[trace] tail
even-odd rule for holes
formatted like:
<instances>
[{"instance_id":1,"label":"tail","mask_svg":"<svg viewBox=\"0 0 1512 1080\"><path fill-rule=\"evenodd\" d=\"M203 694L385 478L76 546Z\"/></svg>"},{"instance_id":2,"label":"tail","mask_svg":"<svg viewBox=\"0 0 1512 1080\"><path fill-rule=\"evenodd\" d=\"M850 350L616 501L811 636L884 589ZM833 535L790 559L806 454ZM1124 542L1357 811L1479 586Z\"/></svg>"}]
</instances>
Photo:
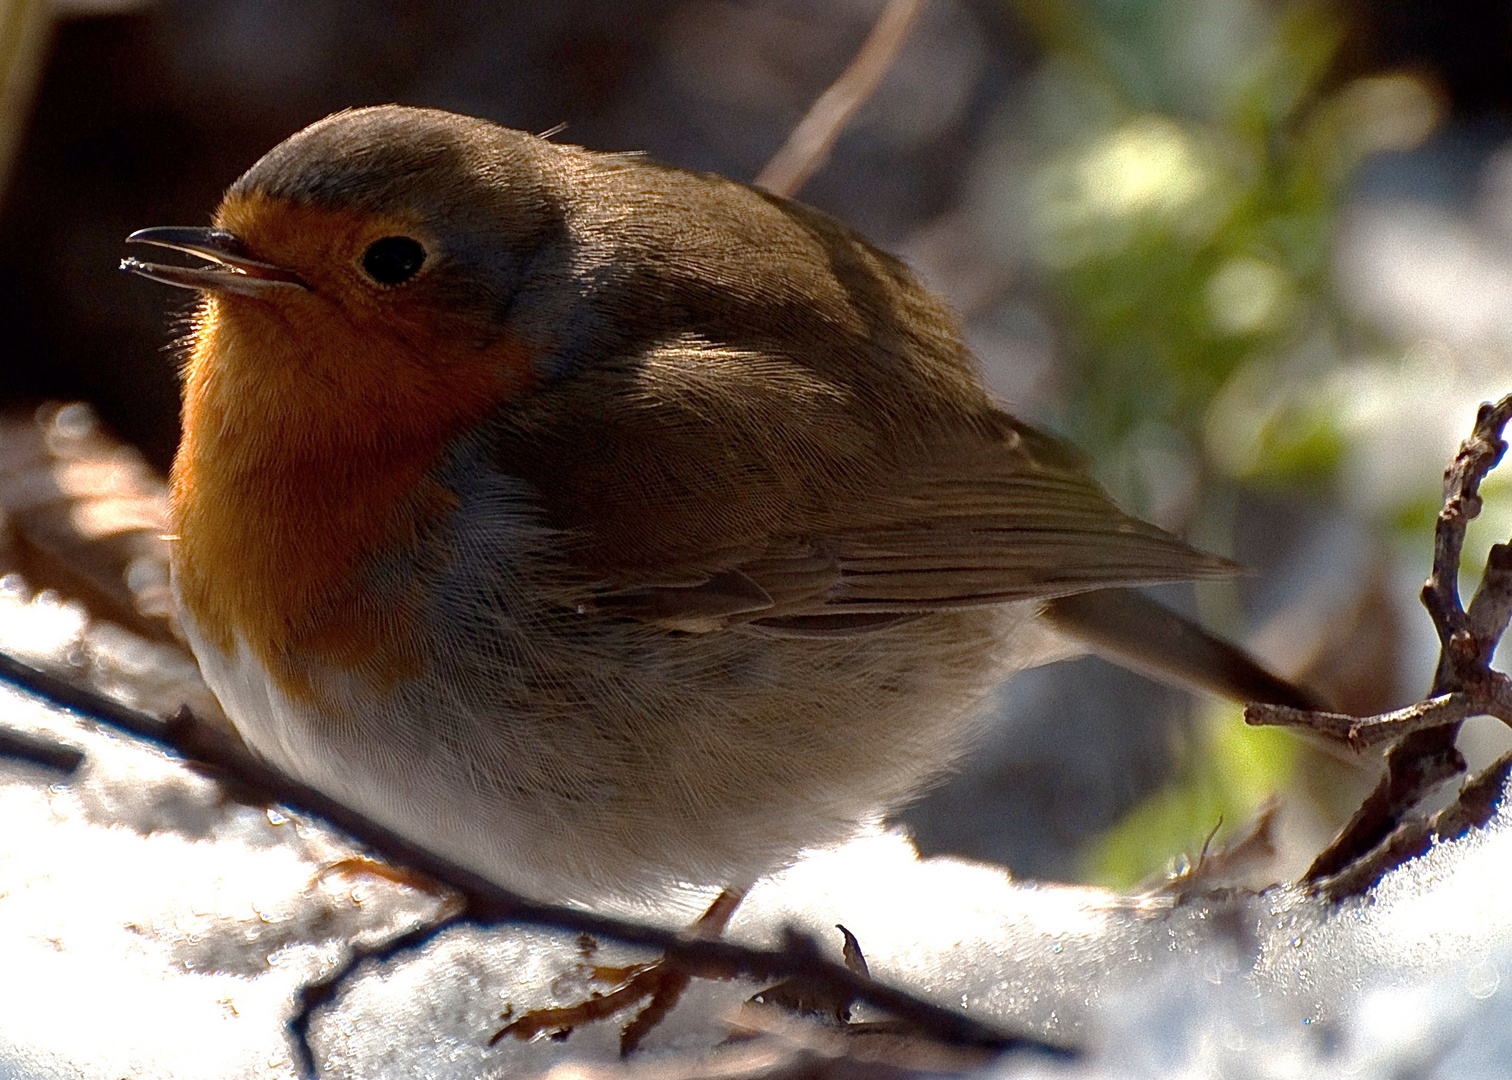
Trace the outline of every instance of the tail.
<instances>
[{"instance_id":1,"label":"tail","mask_svg":"<svg viewBox=\"0 0 1512 1080\"><path fill-rule=\"evenodd\" d=\"M1199 687L1240 702L1253 701L1313 710L1324 706L1315 695L1271 673L1241 649L1215 637L1191 621L1137 591L1126 589L1103 589L1049 600L1042 614L1058 632L1081 641L1094 652L1119 665L1166 682Z\"/></svg>"}]
</instances>

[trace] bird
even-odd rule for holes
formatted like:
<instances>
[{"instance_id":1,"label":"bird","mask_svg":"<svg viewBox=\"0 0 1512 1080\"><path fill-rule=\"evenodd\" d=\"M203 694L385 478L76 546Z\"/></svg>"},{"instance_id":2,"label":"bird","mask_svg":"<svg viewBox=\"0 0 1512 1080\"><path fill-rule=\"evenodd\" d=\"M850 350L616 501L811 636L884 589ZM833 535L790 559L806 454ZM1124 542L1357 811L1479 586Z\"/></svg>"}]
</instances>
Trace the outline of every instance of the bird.
<instances>
[{"instance_id":1,"label":"bird","mask_svg":"<svg viewBox=\"0 0 1512 1080\"><path fill-rule=\"evenodd\" d=\"M595 152L445 111L390 105L336 112L279 143L228 188L209 227L148 227L127 240L197 257L195 266L125 259L123 269L200 294L184 344L182 438L171 472L172 578L184 632L229 720L258 755L418 843L527 896L574 903L650 902L696 886L738 895L806 850L843 841L939 779L972 748L991 691L1017 670L1065 652L1070 639L1241 697L1305 705L1307 695L1135 590L1144 585L1230 576L1236 567L1118 509L1071 445L1014 417L989 394L955 316L906 266L821 211L738 182L622 153Z\"/></svg>"}]
</instances>

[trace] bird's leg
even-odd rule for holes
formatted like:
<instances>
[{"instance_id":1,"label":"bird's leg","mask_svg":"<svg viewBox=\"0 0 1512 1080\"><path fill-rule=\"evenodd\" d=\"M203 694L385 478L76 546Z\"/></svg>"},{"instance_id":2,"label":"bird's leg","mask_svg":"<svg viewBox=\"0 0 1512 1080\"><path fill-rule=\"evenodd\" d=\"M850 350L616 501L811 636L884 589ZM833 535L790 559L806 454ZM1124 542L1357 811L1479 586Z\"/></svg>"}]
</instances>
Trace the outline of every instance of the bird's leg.
<instances>
[{"instance_id":1,"label":"bird's leg","mask_svg":"<svg viewBox=\"0 0 1512 1080\"><path fill-rule=\"evenodd\" d=\"M656 1028L675 1005L693 977L660 959L644 964L622 967L595 967L592 974L595 980L618 983L606 993L595 993L584 1001L572 1006L534 1010L508 1023L489 1040L491 1046L507 1035L527 1040L543 1032L566 1033L579 1025L604 1019L640 1001L646 1003L621 1032L621 1055L627 1055L635 1050L646 1035ZM745 889L725 889L689 929L690 936L703 939L719 939L745 894Z\"/></svg>"},{"instance_id":2,"label":"bird's leg","mask_svg":"<svg viewBox=\"0 0 1512 1080\"><path fill-rule=\"evenodd\" d=\"M427 874L402 866L360 855L341 859L322 867L312 879L312 885L318 885L333 877L370 877L400 885L432 897L442 903L440 918L449 919L461 914L466 906L462 898Z\"/></svg>"}]
</instances>

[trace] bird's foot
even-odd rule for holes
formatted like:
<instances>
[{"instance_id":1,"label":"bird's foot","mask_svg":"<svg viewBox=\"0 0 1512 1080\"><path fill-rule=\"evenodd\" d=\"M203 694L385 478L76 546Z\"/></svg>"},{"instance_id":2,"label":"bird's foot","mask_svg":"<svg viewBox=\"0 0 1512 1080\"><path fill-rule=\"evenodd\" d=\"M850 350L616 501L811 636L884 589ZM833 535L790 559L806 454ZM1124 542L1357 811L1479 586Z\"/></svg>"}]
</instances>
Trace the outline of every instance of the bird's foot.
<instances>
[{"instance_id":1,"label":"bird's foot","mask_svg":"<svg viewBox=\"0 0 1512 1080\"><path fill-rule=\"evenodd\" d=\"M606 1019L642 1001L646 1002L621 1031L620 1050L622 1056L631 1054L677 1004L693 977L661 959L644 964L622 967L593 966L590 976L596 981L616 984L606 992L595 992L577 1005L533 1010L513 1020L506 1012L507 1023L489 1039L490 1047L509 1035L524 1041L545 1033L554 1038L565 1038L577 1026ZM727 890L720 894L690 930L697 937L719 938L743 896L743 891Z\"/></svg>"},{"instance_id":2,"label":"bird's foot","mask_svg":"<svg viewBox=\"0 0 1512 1080\"><path fill-rule=\"evenodd\" d=\"M409 868L377 860L364 856L353 856L325 865L313 876L312 885L320 885L332 877L351 878L373 878L402 886L424 894L440 902L439 918L449 920L462 914L466 904L462 898L429 876Z\"/></svg>"},{"instance_id":3,"label":"bird's foot","mask_svg":"<svg viewBox=\"0 0 1512 1080\"><path fill-rule=\"evenodd\" d=\"M621 1031L620 1051L623 1056L632 1053L646 1036L657 1027L678 1001L691 980L690 975L672 968L661 960L635 967L594 969L594 975L619 973L628 976L606 993L596 992L584 1001L572 1006L533 1010L509 1022L489 1040L492 1046L508 1035L525 1041L543 1033L562 1039L577 1026L606 1019L640 1002L646 1002Z\"/></svg>"}]
</instances>

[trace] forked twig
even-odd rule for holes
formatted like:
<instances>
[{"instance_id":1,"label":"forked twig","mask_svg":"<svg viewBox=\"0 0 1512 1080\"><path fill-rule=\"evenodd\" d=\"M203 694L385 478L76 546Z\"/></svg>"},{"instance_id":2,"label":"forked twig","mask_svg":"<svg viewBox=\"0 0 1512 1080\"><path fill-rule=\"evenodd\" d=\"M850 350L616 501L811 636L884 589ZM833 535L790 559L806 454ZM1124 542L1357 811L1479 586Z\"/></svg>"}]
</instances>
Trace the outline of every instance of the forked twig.
<instances>
[{"instance_id":1,"label":"forked twig","mask_svg":"<svg viewBox=\"0 0 1512 1080\"><path fill-rule=\"evenodd\" d=\"M832 146L855 111L871 97L881 79L896 58L926 0L890 0L852 62L811 107L753 183L774 194L792 197L825 161Z\"/></svg>"},{"instance_id":2,"label":"forked twig","mask_svg":"<svg viewBox=\"0 0 1512 1080\"><path fill-rule=\"evenodd\" d=\"M1252 724L1298 727L1347 742L1358 751L1396 739L1388 754L1386 775L1337 837L1314 861L1302 879L1337 898L1365 891L1388 869L1421 852L1441 830L1476 816L1465 808L1467 801L1485 802L1496 797L1486 794L1498 774L1505 780L1506 760L1466 785L1454 810L1459 816L1441 814L1430 823L1407 821L1413 809L1437 786L1464 771L1465 763L1454 744L1463 719L1486 714L1512 725L1512 679L1490 667L1491 656L1512 615L1512 545L1494 545L1480 584L1467 610L1459 599L1458 578L1466 528L1482 507L1479 485L1508 449L1501 432L1512 417L1511 395L1480 407L1472 435L1463 442L1445 474L1443 505L1437 519L1432 570L1421 596L1438 633L1442 648L1430 698L1406 709L1364 718L1254 704L1246 706L1246 721Z\"/></svg>"},{"instance_id":3,"label":"forked twig","mask_svg":"<svg viewBox=\"0 0 1512 1080\"><path fill-rule=\"evenodd\" d=\"M1404 708L1363 718L1340 713L1306 710L1265 703L1248 703L1245 713L1246 721L1254 726L1286 726L1305 729L1348 744L1355 752L1363 752L1417 731L1455 723L1484 711L1469 694L1452 693L1433 697Z\"/></svg>"},{"instance_id":4,"label":"forked twig","mask_svg":"<svg viewBox=\"0 0 1512 1080\"><path fill-rule=\"evenodd\" d=\"M1433 845L1458 839L1473 829L1483 827L1493 816L1512 773L1512 754L1508 754L1467 782L1454 802L1429 819L1415 818L1398 827L1389 837L1366 855L1322 882L1322 889L1333 899L1362 895L1379 882L1386 873L1411 859L1426 853Z\"/></svg>"}]
</instances>

